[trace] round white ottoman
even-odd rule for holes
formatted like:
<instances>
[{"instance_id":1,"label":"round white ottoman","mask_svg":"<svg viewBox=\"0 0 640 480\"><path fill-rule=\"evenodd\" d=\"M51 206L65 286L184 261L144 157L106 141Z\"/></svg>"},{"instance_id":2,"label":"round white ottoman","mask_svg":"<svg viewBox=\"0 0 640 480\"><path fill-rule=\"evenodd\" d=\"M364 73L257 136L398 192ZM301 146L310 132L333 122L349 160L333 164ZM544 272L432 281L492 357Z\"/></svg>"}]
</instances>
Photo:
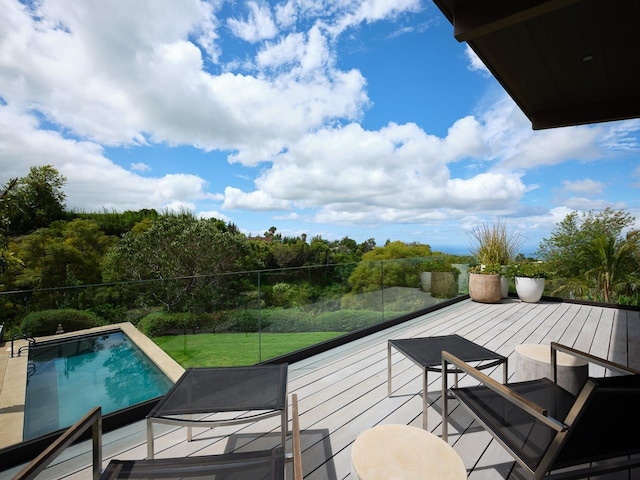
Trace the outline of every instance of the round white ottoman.
<instances>
[{"instance_id":1,"label":"round white ottoman","mask_svg":"<svg viewBox=\"0 0 640 480\"><path fill-rule=\"evenodd\" d=\"M523 344L515 347L516 357L515 381L521 381L538 379L545 377L552 379L550 346L541 344ZM588 363L571 355L566 354L562 352L557 352L557 383L567 390L576 395L579 393L588 377Z\"/></svg>"},{"instance_id":2,"label":"round white ottoman","mask_svg":"<svg viewBox=\"0 0 640 480\"><path fill-rule=\"evenodd\" d=\"M391 424L375 426L359 435L353 445L351 454L352 478L360 480L466 480L467 473L462 460L452 447L437 436L417 427Z\"/></svg>"}]
</instances>

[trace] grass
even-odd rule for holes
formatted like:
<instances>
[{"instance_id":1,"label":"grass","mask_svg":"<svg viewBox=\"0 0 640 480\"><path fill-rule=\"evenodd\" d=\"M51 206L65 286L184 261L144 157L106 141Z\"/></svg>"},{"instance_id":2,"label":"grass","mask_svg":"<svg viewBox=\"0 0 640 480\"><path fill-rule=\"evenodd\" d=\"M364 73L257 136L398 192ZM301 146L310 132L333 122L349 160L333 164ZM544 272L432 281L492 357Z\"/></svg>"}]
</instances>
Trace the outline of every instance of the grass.
<instances>
[{"instance_id":1,"label":"grass","mask_svg":"<svg viewBox=\"0 0 640 480\"><path fill-rule=\"evenodd\" d=\"M344 332L304 332L297 333L236 333L165 336L153 338L154 342L184 368L192 367L235 366L252 365L344 334Z\"/></svg>"}]
</instances>

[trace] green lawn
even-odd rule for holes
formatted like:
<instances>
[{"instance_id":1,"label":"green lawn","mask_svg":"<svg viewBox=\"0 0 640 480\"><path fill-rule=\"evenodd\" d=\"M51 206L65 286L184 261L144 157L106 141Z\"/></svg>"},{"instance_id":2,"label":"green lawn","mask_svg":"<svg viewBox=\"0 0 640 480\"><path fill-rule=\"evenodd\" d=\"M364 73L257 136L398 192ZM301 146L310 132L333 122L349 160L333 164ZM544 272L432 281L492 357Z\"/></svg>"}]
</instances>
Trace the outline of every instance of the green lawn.
<instances>
[{"instance_id":1,"label":"green lawn","mask_svg":"<svg viewBox=\"0 0 640 480\"><path fill-rule=\"evenodd\" d=\"M237 333L185 335L156 337L152 340L183 367L232 366L251 365L342 335L345 332L305 332L301 333ZM261 343L261 350L259 343L259 338Z\"/></svg>"}]
</instances>

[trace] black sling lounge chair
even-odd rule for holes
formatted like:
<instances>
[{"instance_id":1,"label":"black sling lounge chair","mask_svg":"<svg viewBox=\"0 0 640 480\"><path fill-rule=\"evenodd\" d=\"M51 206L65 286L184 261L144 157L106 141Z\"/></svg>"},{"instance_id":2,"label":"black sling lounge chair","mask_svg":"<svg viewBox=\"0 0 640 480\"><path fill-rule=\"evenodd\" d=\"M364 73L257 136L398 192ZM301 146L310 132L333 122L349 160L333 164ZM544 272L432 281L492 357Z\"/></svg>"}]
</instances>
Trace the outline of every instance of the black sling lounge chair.
<instances>
[{"instance_id":1,"label":"black sling lounge chair","mask_svg":"<svg viewBox=\"0 0 640 480\"><path fill-rule=\"evenodd\" d=\"M553 342L551 348L552 365L550 375L554 380L546 378L503 385L447 352L442 353L444 371L448 364L480 381L480 386L453 388L449 391L470 413L513 457L534 479L549 478L559 479L580 478L616 471L640 467L640 436L636 430L640 424L640 371L635 370ZM555 384L557 351L573 355L621 375L601 378L589 378L576 396ZM442 436L446 442L448 435L448 394L442 394L443 413ZM446 375L443 375L443 393L448 391Z\"/></svg>"},{"instance_id":2,"label":"black sling lounge chair","mask_svg":"<svg viewBox=\"0 0 640 480\"><path fill-rule=\"evenodd\" d=\"M199 477L204 478L218 478L243 480L248 479L280 480L285 478L285 461L293 460L293 480L302 480L302 473L297 394L292 394L293 452L290 456L284 453L284 445L268 450L212 455L207 455L178 458L173 458L138 460L111 460L100 478L101 480L124 479L179 479Z\"/></svg>"}]
</instances>

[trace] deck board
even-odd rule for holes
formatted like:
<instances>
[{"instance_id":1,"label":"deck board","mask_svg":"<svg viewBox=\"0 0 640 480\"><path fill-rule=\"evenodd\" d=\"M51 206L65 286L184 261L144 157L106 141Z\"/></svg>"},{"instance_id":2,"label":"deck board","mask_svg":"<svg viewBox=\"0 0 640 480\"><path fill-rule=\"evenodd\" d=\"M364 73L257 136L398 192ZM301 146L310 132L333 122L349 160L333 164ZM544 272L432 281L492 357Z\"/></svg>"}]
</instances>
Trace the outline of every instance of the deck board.
<instances>
[{"instance_id":1,"label":"deck board","mask_svg":"<svg viewBox=\"0 0 640 480\"><path fill-rule=\"evenodd\" d=\"M289 393L298 393L305 480L344 480L350 477L350 447L360 433L380 423L398 423L422 426L422 373L420 368L393 348L393 395L387 397L387 341L391 339L452 334L457 333L509 358L509 377L513 376L515 369L514 346L524 343L545 343L554 340L640 369L640 313L635 311L559 302L523 303L513 299L505 299L499 304L485 305L466 300L296 363L289 365ZM270 419L250 424L221 428L194 430L194 442L186 443L186 429L166 426L156 436L156 457L164 457L219 453L235 448L244 449L259 448L279 441L279 419ZM473 421L467 412L454 401L451 406L450 442L461 457L472 480L497 480L513 478L514 460ZM119 431L106 433L104 439L104 464L111 458L144 458L146 454L145 422L138 422ZM89 456L74 450L58 465L47 470L48 478L86 478ZM438 436L441 430L440 398L443 380L438 373L429 373L429 428ZM497 380L502 381L502 366L484 371ZM461 375L460 384L472 384L472 379ZM0 472L0 479L11 477L11 471Z\"/></svg>"}]
</instances>

